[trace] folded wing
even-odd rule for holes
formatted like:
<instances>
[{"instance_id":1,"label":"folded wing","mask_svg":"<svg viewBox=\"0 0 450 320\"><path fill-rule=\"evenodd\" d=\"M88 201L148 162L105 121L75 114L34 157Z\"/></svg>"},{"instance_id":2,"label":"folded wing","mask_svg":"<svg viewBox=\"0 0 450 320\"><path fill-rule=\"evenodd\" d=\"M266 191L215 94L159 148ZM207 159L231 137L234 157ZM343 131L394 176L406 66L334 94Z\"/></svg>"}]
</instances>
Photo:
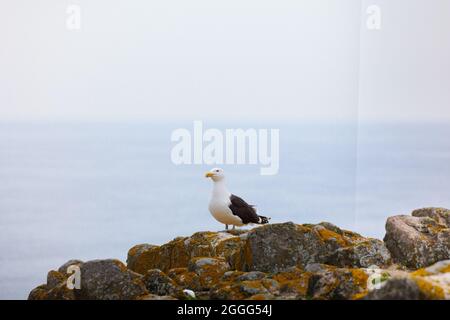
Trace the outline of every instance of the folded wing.
<instances>
[{"instance_id":1,"label":"folded wing","mask_svg":"<svg viewBox=\"0 0 450 320\"><path fill-rule=\"evenodd\" d=\"M238 216L242 221L244 224L253 223L260 223L260 218L257 214L255 208L247 203L241 198L237 196L232 194L230 197L231 204L229 206L230 210L232 211L234 215Z\"/></svg>"}]
</instances>

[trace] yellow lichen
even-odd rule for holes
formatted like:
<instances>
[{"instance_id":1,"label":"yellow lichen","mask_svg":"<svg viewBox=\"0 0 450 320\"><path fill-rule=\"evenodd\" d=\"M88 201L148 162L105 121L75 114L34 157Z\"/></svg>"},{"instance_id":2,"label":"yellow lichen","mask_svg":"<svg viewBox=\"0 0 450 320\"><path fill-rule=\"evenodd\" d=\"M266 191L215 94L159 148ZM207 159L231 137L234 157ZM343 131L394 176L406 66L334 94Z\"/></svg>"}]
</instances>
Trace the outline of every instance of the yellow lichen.
<instances>
[{"instance_id":1,"label":"yellow lichen","mask_svg":"<svg viewBox=\"0 0 450 320\"><path fill-rule=\"evenodd\" d=\"M189 288L187 289L195 290L199 289L200 286L199 277L195 272L191 272L186 269L188 268L175 268L170 270L169 270L167 274L171 279L175 281L175 283L184 288Z\"/></svg>"},{"instance_id":2,"label":"yellow lichen","mask_svg":"<svg viewBox=\"0 0 450 320\"><path fill-rule=\"evenodd\" d=\"M421 292L425 297L426 299L435 300L440 300L445 299L445 294L443 288L440 287L432 283L421 277L413 277L414 280L419 288Z\"/></svg>"},{"instance_id":3,"label":"yellow lichen","mask_svg":"<svg viewBox=\"0 0 450 320\"><path fill-rule=\"evenodd\" d=\"M340 235L339 234L325 228L319 228L321 229L316 229L316 231L320 238L321 239L324 241L330 241L331 239L335 239L337 243L341 245L341 246L345 246L349 245L348 241L345 239Z\"/></svg>"},{"instance_id":4,"label":"yellow lichen","mask_svg":"<svg viewBox=\"0 0 450 320\"><path fill-rule=\"evenodd\" d=\"M430 273L424 268L420 268L422 269L419 269L411 273L412 276L418 276L422 277L430 275Z\"/></svg>"},{"instance_id":5,"label":"yellow lichen","mask_svg":"<svg viewBox=\"0 0 450 320\"><path fill-rule=\"evenodd\" d=\"M227 258L235 253L235 251L241 249L242 245L242 240L238 237L232 237L234 238L230 238L220 241L215 248L215 255Z\"/></svg>"},{"instance_id":6,"label":"yellow lichen","mask_svg":"<svg viewBox=\"0 0 450 320\"><path fill-rule=\"evenodd\" d=\"M353 281L354 284L362 288L366 288L367 286L368 275L367 274L364 270L360 269L350 269L352 275Z\"/></svg>"},{"instance_id":7,"label":"yellow lichen","mask_svg":"<svg viewBox=\"0 0 450 320\"><path fill-rule=\"evenodd\" d=\"M440 273L450 273L450 264L448 264L448 265L440 270Z\"/></svg>"},{"instance_id":8,"label":"yellow lichen","mask_svg":"<svg viewBox=\"0 0 450 320\"><path fill-rule=\"evenodd\" d=\"M248 241L246 241L241 250L234 253L232 257L232 267L240 271L249 271L252 265L253 261L253 256L251 247Z\"/></svg>"}]
</instances>

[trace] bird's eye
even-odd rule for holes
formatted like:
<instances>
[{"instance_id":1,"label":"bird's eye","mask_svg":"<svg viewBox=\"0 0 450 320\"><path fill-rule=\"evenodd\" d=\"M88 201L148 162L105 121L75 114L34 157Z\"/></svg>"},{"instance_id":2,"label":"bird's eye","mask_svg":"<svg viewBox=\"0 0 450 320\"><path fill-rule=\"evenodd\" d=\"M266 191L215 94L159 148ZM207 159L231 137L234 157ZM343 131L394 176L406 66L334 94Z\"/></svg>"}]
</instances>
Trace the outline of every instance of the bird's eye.
<instances>
[{"instance_id":1,"label":"bird's eye","mask_svg":"<svg viewBox=\"0 0 450 320\"><path fill-rule=\"evenodd\" d=\"M215 170L215 172L219 172L219 170Z\"/></svg>"}]
</instances>

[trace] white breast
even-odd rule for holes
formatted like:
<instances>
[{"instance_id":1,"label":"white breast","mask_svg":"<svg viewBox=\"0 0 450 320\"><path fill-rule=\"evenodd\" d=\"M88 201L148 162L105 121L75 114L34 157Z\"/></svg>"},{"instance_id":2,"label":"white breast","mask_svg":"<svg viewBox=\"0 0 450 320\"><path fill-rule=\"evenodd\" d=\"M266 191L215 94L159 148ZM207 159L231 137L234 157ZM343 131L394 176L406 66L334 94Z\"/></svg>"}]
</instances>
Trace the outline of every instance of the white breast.
<instances>
[{"instance_id":1,"label":"white breast","mask_svg":"<svg viewBox=\"0 0 450 320\"><path fill-rule=\"evenodd\" d=\"M213 196L209 204L209 210L212 215L215 219L221 223L229 225L241 226L243 225L242 221L238 216L234 215L229 207L231 203L228 196L226 197L221 197Z\"/></svg>"}]
</instances>

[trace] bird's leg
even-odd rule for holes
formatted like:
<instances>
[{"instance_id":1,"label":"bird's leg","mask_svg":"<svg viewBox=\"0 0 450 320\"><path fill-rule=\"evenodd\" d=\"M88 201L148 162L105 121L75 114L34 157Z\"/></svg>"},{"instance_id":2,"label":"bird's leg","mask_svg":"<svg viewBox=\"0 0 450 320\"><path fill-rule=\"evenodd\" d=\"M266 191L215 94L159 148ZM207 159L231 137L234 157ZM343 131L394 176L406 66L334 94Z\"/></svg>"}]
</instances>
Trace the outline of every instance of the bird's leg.
<instances>
[{"instance_id":1,"label":"bird's leg","mask_svg":"<svg viewBox=\"0 0 450 320\"><path fill-rule=\"evenodd\" d=\"M225 230L228 230L228 224L225 224Z\"/></svg>"},{"instance_id":2,"label":"bird's leg","mask_svg":"<svg viewBox=\"0 0 450 320\"><path fill-rule=\"evenodd\" d=\"M232 230L235 230L236 226L234 224Z\"/></svg>"}]
</instances>

